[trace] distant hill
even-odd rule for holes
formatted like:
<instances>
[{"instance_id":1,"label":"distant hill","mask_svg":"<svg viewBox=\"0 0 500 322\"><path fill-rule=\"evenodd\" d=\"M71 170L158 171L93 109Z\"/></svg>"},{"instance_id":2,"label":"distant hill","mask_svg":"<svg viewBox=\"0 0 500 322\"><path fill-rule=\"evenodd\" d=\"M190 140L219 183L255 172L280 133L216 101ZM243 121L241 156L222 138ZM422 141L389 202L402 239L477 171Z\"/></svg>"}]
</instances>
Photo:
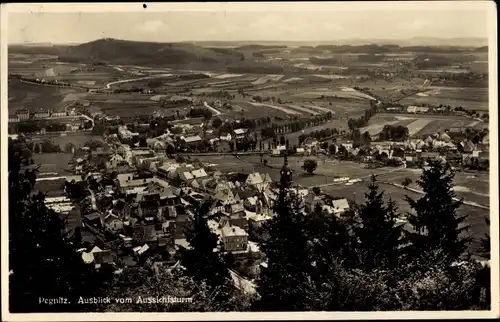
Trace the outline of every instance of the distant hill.
<instances>
[{"instance_id":1,"label":"distant hill","mask_svg":"<svg viewBox=\"0 0 500 322\"><path fill-rule=\"evenodd\" d=\"M448 46L479 47L488 45L488 38L450 38L428 37L414 37L416 38L402 39L341 39L326 41L258 41L216 41L194 42L194 44L202 46L221 47L235 47L244 48L249 46L262 47L303 47L314 47L320 45L367 45L371 44L384 45L415 46Z\"/></svg>"},{"instance_id":2,"label":"distant hill","mask_svg":"<svg viewBox=\"0 0 500 322\"><path fill-rule=\"evenodd\" d=\"M12 44L8 45L8 52L15 54L30 54L49 55L53 55L57 56L58 55L65 50L68 46L63 45L59 45L45 44L40 43L38 44Z\"/></svg>"},{"instance_id":3,"label":"distant hill","mask_svg":"<svg viewBox=\"0 0 500 322\"><path fill-rule=\"evenodd\" d=\"M164 43L144 42L121 40L107 38L69 47L61 53L60 60L65 61L86 60L106 62L120 64L157 65L184 64L202 63L207 64L217 64L222 63L227 64L233 61L242 59L242 54L231 49L225 49L225 50L205 48L189 43Z\"/></svg>"}]
</instances>

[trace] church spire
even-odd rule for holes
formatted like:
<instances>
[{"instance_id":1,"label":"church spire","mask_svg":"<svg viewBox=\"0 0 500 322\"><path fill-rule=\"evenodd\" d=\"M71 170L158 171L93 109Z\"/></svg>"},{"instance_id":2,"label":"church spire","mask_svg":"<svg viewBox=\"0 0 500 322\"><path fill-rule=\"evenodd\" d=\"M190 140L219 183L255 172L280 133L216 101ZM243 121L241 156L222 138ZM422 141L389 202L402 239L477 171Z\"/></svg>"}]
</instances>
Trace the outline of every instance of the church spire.
<instances>
[{"instance_id":1,"label":"church spire","mask_svg":"<svg viewBox=\"0 0 500 322\"><path fill-rule=\"evenodd\" d=\"M284 159L284 163L280 173L281 175L280 182L282 186L283 187L288 188L290 185L292 181L292 172L293 172L291 168L288 164L287 154L285 150Z\"/></svg>"}]
</instances>

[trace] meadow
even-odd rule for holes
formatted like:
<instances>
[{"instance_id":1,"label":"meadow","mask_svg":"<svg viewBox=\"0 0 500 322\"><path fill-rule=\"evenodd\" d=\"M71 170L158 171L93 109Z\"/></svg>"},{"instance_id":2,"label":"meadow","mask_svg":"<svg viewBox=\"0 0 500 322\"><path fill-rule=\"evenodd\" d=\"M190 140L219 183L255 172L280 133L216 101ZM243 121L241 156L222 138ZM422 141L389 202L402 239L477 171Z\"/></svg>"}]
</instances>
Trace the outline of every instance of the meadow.
<instances>
[{"instance_id":1,"label":"meadow","mask_svg":"<svg viewBox=\"0 0 500 322\"><path fill-rule=\"evenodd\" d=\"M441 104L446 105L450 105L452 108L460 106L469 110L484 111L488 111L489 107L488 100L488 88L462 88L434 87L419 94L404 98L399 102L402 104L414 105L425 104L435 105L436 106Z\"/></svg>"}]
</instances>

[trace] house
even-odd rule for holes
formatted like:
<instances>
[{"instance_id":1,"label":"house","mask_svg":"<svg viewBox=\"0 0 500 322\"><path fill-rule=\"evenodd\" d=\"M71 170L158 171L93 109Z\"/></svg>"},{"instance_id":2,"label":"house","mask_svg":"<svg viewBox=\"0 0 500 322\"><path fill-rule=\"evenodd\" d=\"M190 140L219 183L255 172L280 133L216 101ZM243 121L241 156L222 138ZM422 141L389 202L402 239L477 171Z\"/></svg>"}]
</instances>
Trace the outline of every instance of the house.
<instances>
[{"instance_id":1,"label":"house","mask_svg":"<svg viewBox=\"0 0 500 322\"><path fill-rule=\"evenodd\" d=\"M154 224L144 224L146 225L139 226L135 226L133 229L133 238L136 242L141 243L156 242L157 240L156 230Z\"/></svg>"},{"instance_id":2,"label":"house","mask_svg":"<svg viewBox=\"0 0 500 322\"><path fill-rule=\"evenodd\" d=\"M225 188L217 188L218 186L217 186L214 194L214 198L217 200L222 201L220 202L224 205L231 205L236 203L240 201L239 196L235 196L232 191L229 187Z\"/></svg>"},{"instance_id":3,"label":"house","mask_svg":"<svg viewBox=\"0 0 500 322\"><path fill-rule=\"evenodd\" d=\"M440 155L439 154L438 152L423 152L420 154L420 158L425 161L436 160L438 159Z\"/></svg>"},{"instance_id":4,"label":"house","mask_svg":"<svg viewBox=\"0 0 500 322\"><path fill-rule=\"evenodd\" d=\"M237 203L232 205L228 206L229 220L230 224L244 229L248 229L248 222L243 204L241 203Z\"/></svg>"},{"instance_id":5,"label":"house","mask_svg":"<svg viewBox=\"0 0 500 322\"><path fill-rule=\"evenodd\" d=\"M350 207L348 203L347 199L343 198L344 199L333 200L332 203L333 213L336 215L341 215L347 211Z\"/></svg>"},{"instance_id":6,"label":"house","mask_svg":"<svg viewBox=\"0 0 500 322\"><path fill-rule=\"evenodd\" d=\"M126 173L117 175L116 184L121 193L132 193L137 192L137 188L143 188L147 186L150 181L152 181L152 177L150 178L143 178L135 176L133 173Z\"/></svg>"},{"instance_id":7,"label":"house","mask_svg":"<svg viewBox=\"0 0 500 322\"><path fill-rule=\"evenodd\" d=\"M315 211L318 205L322 207L325 204L323 200L314 193L313 192L309 192L309 194L304 198L305 208L307 212L311 213Z\"/></svg>"},{"instance_id":8,"label":"house","mask_svg":"<svg viewBox=\"0 0 500 322\"><path fill-rule=\"evenodd\" d=\"M208 177L208 175L202 167L201 169L199 169L191 171L191 174L194 178L201 179Z\"/></svg>"},{"instance_id":9,"label":"house","mask_svg":"<svg viewBox=\"0 0 500 322\"><path fill-rule=\"evenodd\" d=\"M302 156L306 154L304 153L306 153L304 148L297 148L296 151L296 155L298 156Z\"/></svg>"},{"instance_id":10,"label":"house","mask_svg":"<svg viewBox=\"0 0 500 322\"><path fill-rule=\"evenodd\" d=\"M34 113L34 118L36 119L40 119L47 118L51 115L50 114L49 110L45 109L40 109Z\"/></svg>"},{"instance_id":11,"label":"house","mask_svg":"<svg viewBox=\"0 0 500 322\"><path fill-rule=\"evenodd\" d=\"M17 110L15 114L20 121L24 121L29 119L30 117L29 111L26 109L19 109L21 110Z\"/></svg>"},{"instance_id":12,"label":"house","mask_svg":"<svg viewBox=\"0 0 500 322\"><path fill-rule=\"evenodd\" d=\"M61 111L54 111L51 113L51 117L61 117L66 116L66 112L63 110L59 110Z\"/></svg>"},{"instance_id":13,"label":"house","mask_svg":"<svg viewBox=\"0 0 500 322\"><path fill-rule=\"evenodd\" d=\"M182 181L187 183L194 179L194 177L191 173L191 172L188 171L178 172L178 178Z\"/></svg>"},{"instance_id":14,"label":"house","mask_svg":"<svg viewBox=\"0 0 500 322\"><path fill-rule=\"evenodd\" d=\"M197 136L183 137L181 139L182 143L186 145L187 146L195 146L201 142L202 142L202 140L200 136L196 135Z\"/></svg>"},{"instance_id":15,"label":"house","mask_svg":"<svg viewBox=\"0 0 500 322\"><path fill-rule=\"evenodd\" d=\"M90 226L94 228L100 228L102 224L101 214L99 212L95 211L93 212L92 212L83 216L84 218L84 222Z\"/></svg>"},{"instance_id":16,"label":"house","mask_svg":"<svg viewBox=\"0 0 500 322\"><path fill-rule=\"evenodd\" d=\"M166 150L167 144L167 143L156 138L149 138L145 141L147 142L147 147L152 150L158 152L162 152Z\"/></svg>"},{"instance_id":17,"label":"house","mask_svg":"<svg viewBox=\"0 0 500 322\"><path fill-rule=\"evenodd\" d=\"M102 217L102 221L101 225L106 229L112 232L117 232L122 230L123 228L123 221L119 219L119 217L110 212L106 216Z\"/></svg>"},{"instance_id":18,"label":"house","mask_svg":"<svg viewBox=\"0 0 500 322\"><path fill-rule=\"evenodd\" d=\"M114 262L114 258L112 253L111 250L103 250L99 249L97 246L90 252L93 256L96 267L98 267L103 264L111 264Z\"/></svg>"},{"instance_id":19,"label":"house","mask_svg":"<svg viewBox=\"0 0 500 322\"><path fill-rule=\"evenodd\" d=\"M224 250L228 252L239 251L246 251L248 247L248 233L243 229L237 226L225 225L220 229L220 235L222 239Z\"/></svg>"},{"instance_id":20,"label":"house","mask_svg":"<svg viewBox=\"0 0 500 322\"><path fill-rule=\"evenodd\" d=\"M18 116L16 115L9 115L8 118L8 123L16 123L20 122L20 120Z\"/></svg>"},{"instance_id":21,"label":"house","mask_svg":"<svg viewBox=\"0 0 500 322\"><path fill-rule=\"evenodd\" d=\"M273 219L272 218L271 214L263 213L258 213L247 211L246 212L246 217L249 223L249 225L252 225L252 227L258 227L262 226L263 223L271 219Z\"/></svg>"},{"instance_id":22,"label":"house","mask_svg":"<svg viewBox=\"0 0 500 322\"><path fill-rule=\"evenodd\" d=\"M244 128L238 128L240 129L235 129L233 132L236 139L239 140L243 139L247 133L248 130Z\"/></svg>"},{"instance_id":23,"label":"house","mask_svg":"<svg viewBox=\"0 0 500 322\"><path fill-rule=\"evenodd\" d=\"M245 209L251 212L253 212L257 214L259 214L263 213L263 204L261 200L256 196L252 196L244 200L244 205Z\"/></svg>"},{"instance_id":24,"label":"house","mask_svg":"<svg viewBox=\"0 0 500 322\"><path fill-rule=\"evenodd\" d=\"M119 126L118 129L118 137L123 140L131 139L132 137L137 136L140 134L138 133L132 132L125 126Z\"/></svg>"},{"instance_id":25,"label":"house","mask_svg":"<svg viewBox=\"0 0 500 322\"><path fill-rule=\"evenodd\" d=\"M429 109L428 107L410 106L407 108L407 112L410 113L425 113L429 111Z\"/></svg>"},{"instance_id":26,"label":"house","mask_svg":"<svg viewBox=\"0 0 500 322\"><path fill-rule=\"evenodd\" d=\"M475 149L476 148L475 144L470 141L466 140L461 142L460 141L460 145L463 151L463 152L468 153L472 153Z\"/></svg>"},{"instance_id":27,"label":"house","mask_svg":"<svg viewBox=\"0 0 500 322\"><path fill-rule=\"evenodd\" d=\"M147 194L142 196L142 200L139 203L139 216L144 218L151 217L155 217L158 215L160 206L160 195L156 193L152 194Z\"/></svg>"},{"instance_id":28,"label":"house","mask_svg":"<svg viewBox=\"0 0 500 322\"><path fill-rule=\"evenodd\" d=\"M114 169L118 168L120 164L126 163L126 162L122 156L118 154L113 154L109 160L108 161L106 165L108 169Z\"/></svg>"}]
</instances>

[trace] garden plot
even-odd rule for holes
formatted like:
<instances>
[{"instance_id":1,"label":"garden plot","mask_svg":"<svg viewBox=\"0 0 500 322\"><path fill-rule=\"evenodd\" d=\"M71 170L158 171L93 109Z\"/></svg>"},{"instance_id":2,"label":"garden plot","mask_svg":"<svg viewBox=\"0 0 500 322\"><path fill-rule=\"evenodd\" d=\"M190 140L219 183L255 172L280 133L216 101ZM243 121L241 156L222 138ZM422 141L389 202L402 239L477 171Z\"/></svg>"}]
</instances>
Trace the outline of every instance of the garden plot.
<instances>
[{"instance_id":1,"label":"garden plot","mask_svg":"<svg viewBox=\"0 0 500 322\"><path fill-rule=\"evenodd\" d=\"M361 92L353 88L347 87L341 87L341 91L346 92L352 93L357 96L360 97L372 100L375 100L375 98L371 96Z\"/></svg>"},{"instance_id":2,"label":"garden plot","mask_svg":"<svg viewBox=\"0 0 500 322\"><path fill-rule=\"evenodd\" d=\"M66 102L75 101L81 98L87 97L87 93L69 93L69 94L65 96L62 100L62 102Z\"/></svg>"},{"instance_id":3,"label":"garden plot","mask_svg":"<svg viewBox=\"0 0 500 322\"><path fill-rule=\"evenodd\" d=\"M341 79L345 79L349 78L348 76L336 75L330 75L314 74L313 76L320 78L328 79L333 80Z\"/></svg>"},{"instance_id":4,"label":"garden plot","mask_svg":"<svg viewBox=\"0 0 500 322\"><path fill-rule=\"evenodd\" d=\"M79 84L86 85L95 85L96 81L87 81L81 80L76 82Z\"/></svg>"},{"instance_id":5,"label":"garden plot","mask_svg":"<svg viewBox=\"0 0 500 322\"><path fill-rule=\"evenodd\" d=\"M297 110L310 114L314 115L318 115L321 114L317 112L308 108L305 108L301 106L293 104L287 104L287 106L291 107L293 109Z\"/></svg>"},{"instance_id":6,"label":"garden plot","mask_svg":"<svg viewBox=\"0 0 500 322\"><path fill-rule=\"evenodd\" d=\"M303 80L303 78L297 77L291 77L293 78L289 78L283 81L283 82L287 83L291 83L301 81Z\"/></svg>"},{"instance_id":7,"label":"garden plot","mask_svg":"<svg viewBox=\"0 0 500 322\"><path fill-rule=\"evenodd\" d=\"M426 125L432 122L434 120L428 119L418 119L413 122L407 125L407 127L409 131L409 135L410 137L413 136L423 129Z\"/></svg>"},{"instance_id":8,"label":"garden plot","mask_svg":"<svg viewBox=\"0 0 500 322\"><path fill-rule=\"evenodd\" d=\"M225 79L229 78L242 77L246 75L242 74L237 74L223 73L225 74L221 74L213 76L212 77L212 78L219 79Z\"/></svg>"},{"instance_id":9,"label":"garden plot","mask_svg":"<svg viewBox=\"0 0 500 322\"><path fill-rule=\"evenodd\" d=\"M298 112L290 109L283 106L274 105L262 103L251 102L252 105L260 107L268 107L273 109L278 110L287 114L295 115L299 115L302 114Z\"/></svg>"},{"instance_id":10,"label":"garden plot","mask_svg":"<svg viewBox=\"0 0 500 322\"><path fill-rule=\"evenodd\" d=\"M310 105L311 104L307 105L303 105L305 106L322 112L329 113L327 112L333 113L330 109L315 105Z\"/></svg>"},{"instance_id":11,"label":"garden plot","mask_svg":"<svg viewBox=\"0 0 500 322\"><path fill-rule=\"evenodd\" d=\"M279 81L282 77L283 79L284 75L275 75L271 74L269 75L263 76L252 82L253 85L262 85L270 81Z\"/></svg>"},{"instance_id":12,"label":"garden plot","mask_svg":"<svg viewBox=\"0 0 500 322\"><path fill-rule=\"evenodd\" d=\"M169 96L167 95L157 95L153 96L149 99L155 101L159 101L164 98Z\"/></svg>"}]
</instances>

